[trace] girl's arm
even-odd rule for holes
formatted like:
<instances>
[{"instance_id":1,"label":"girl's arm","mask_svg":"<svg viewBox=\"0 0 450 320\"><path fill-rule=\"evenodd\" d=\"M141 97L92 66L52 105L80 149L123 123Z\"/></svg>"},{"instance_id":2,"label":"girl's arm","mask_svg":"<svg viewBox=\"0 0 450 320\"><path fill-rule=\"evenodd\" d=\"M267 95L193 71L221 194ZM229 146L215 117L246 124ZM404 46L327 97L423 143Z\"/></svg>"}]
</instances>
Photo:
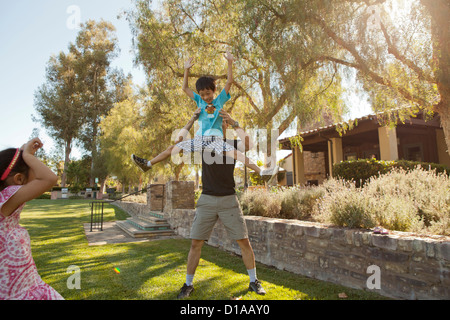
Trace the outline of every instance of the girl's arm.
<instances>
[{"instance_id":1,"label":"girl's arm","mask_svg":"<svg viewBox=\"0 0 450 320\"><path fill-rule=\"evenodd\" d=\"M4 204L1 209L1 212L5 217L10 215L19 207L24 203L33 199L34 199L50 189L50 188L56 184L58 177L46 166L34 156L37 150L43 146L42 142L37 137L31 140L21 148L23 160L30 168L28 177L23 177L23 174L16 174L13 176L9 177L8 185L17 185L23 184L23 186L9 199Z\"/></svg>"},{"instance_id":2,"label":"girl's arm","mask_svg":"<svg viewBox=\"0 0 450 320\"><path fill-rule=\"evenodd\" d=\"M194 94L192 90L189 88L188 83L189 70L193 65L193 58L190 58L185 62L184 67L184 76L182 88L185 93L191 98L193 99L194 98Z\"/></svg>"},{"instance_id":3,"label":"girl's arm","mask_svg":"<svg viewBox=\"0 0 450 320\"><path fill-rule=\"evenodd\" d=\"M228 61L228 66L227 81L224 88L224 89L227 95L228 94L234 81L233 76L232 67L234 59L233 55L229 52L227 50L226 54L224 54L225 59Z\"/></svg>"}]
</instances>

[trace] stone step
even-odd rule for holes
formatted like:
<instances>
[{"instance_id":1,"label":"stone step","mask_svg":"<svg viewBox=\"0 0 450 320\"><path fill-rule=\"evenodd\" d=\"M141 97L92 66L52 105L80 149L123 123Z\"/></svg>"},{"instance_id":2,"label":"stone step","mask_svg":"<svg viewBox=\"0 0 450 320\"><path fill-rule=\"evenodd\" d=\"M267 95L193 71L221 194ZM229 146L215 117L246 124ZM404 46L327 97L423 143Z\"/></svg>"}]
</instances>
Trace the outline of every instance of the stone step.
<instances>
[{"instance_id":1,"label":"stone step","mask_svg":"<svg viewBox=\"0 0 450 320\"><path fill-rule=\"evenodd\" d=\"M150 220L139 218L133 217L131 218L127 218L127 221L134 226L142 230L150 231L155 230L165 230L170 229L170 225L165 220L163 221L159 221L155 222L154 220Z\"/></svg>"},{"instance_id":2,"label":"stone step","mask_svg":"<svg viewBox=\"0 0 450 320\"><path fill-rule=\"evenodd\" d=\"M143 230L138 228L133 225L127 220L122 220L124 221L116 221L116 225L131 236L135 238L149 238L165 236L172 236L175 234L173 230L169 229L165 230Z\"/></svg>"},{"instance_id":3,"label":"stone step","mask_svg":"<svg viewBox=\"0 0 450 320\"><path fill-rule=\"evenodd\" d=\"M135 218L146 221L153 224L167 224L167 220L163 218L159 217L157 217L149 213L145 213L147 214L140 214Z\"/></svg>"},{"instance_id":4,"label":"stone step","mask_svg":"<svg viewBox=\"0 0 450 320\"><path fill-rule=\"evenodd\" d=\"M147 213L149 214L148 215L152 216L156 218L165 220L164 215L164 213L162 212L151 211Z\"/></svg>"}]
</instances>

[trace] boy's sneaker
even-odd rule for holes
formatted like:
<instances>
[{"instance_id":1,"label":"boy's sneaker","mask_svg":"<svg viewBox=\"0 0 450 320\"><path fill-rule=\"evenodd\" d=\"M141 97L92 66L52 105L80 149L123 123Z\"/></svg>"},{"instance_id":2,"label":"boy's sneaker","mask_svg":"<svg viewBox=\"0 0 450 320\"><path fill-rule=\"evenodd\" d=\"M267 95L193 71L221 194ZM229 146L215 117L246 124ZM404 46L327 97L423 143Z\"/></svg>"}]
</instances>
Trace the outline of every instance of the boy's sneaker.
<instances>
[{"instance_id":1,"label":"boy's sneaker","mask_svg":"<svg viewBox=\"0 0 450 320\"><path fill-rule=\"evenodd\" d=\"M180 293L178 294L177 299L181 299L189 297L190 295L194 290L194 289L193 285L189 286L185 283L181 289Z\"/></svg>"},{"instance_id":2,"label":"boy's sneaker","mask_svg":"<svg viewBox=\"0 0 450 320\"><path fill-rule=\"evenodd\" d=\"M254 292L260 295L265 295L266 293L266 292L262 287L261 282L257 279L256 278L255 282L250 282L249 286L249 290Z\"/></svg>"},{"instance_id":3,"label":"boy's sneaker","mask_svg":"<svg viewBox=\"0 0 450 320\"><path fill-rule=\"evenodd\" d=\"M144 173L148 171L150 168L148 165L148 160L141 158L133 154L131 156L132 161L140 168L140 170L144 172Z\"/></svg>"}]
</instances>

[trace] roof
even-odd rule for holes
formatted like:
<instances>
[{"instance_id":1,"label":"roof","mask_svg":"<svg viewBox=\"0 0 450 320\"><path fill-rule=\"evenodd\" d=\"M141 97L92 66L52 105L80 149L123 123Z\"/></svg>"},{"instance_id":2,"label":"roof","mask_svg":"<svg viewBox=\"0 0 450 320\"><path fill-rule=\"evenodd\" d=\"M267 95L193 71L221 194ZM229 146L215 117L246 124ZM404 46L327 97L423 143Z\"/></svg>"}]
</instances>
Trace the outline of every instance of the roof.
<instances>
[{"instance_id":1,"label":"roof","mask_svg":"<svg viewBox=\"0 0 450 320\"><path fill-rule=\"evenodd\" d=\"M362 117L356 118L353 119L347 122L340 122L324 126L321 126L310 130L302 131L295 135L291 137L294 137L298 135L303 136L317 133L332 129L336 127L336 126L348 124L346 123L351 122L359 122L368 120L369 121L376 120L379 115L385 114L389 112L394 112L402 110L411 109L416 107L401 107L378 113L369 114ZM279 140L282 142L288 141L290 137L288 137ZM421 111L420 110L417 114L421 113Z\"/></svg>"}]
</instances>

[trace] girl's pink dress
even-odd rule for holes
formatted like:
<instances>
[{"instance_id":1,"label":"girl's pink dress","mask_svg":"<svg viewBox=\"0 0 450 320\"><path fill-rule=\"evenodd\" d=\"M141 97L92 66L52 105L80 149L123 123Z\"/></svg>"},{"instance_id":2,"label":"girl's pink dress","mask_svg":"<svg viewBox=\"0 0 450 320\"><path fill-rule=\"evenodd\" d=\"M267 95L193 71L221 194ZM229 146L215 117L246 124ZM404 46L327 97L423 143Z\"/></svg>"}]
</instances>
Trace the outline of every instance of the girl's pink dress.
<instances>
[{"instance_id":1,"label":"girl's pink dress","mask_svg":"<svg viewBox=\"0 0 450 320\"><path fill-rule=\"evenodd\" d=\"M14 213L7 217L0 214L0 300L63 300L63 297L55 290L43 281L39 275L31 253L30 238L27 230L19 225L20 214L25 204L22 204ZM4 203L19 190L21 186L9 186L0 192L0 212Z\"/></svg>"}]
</instances>

